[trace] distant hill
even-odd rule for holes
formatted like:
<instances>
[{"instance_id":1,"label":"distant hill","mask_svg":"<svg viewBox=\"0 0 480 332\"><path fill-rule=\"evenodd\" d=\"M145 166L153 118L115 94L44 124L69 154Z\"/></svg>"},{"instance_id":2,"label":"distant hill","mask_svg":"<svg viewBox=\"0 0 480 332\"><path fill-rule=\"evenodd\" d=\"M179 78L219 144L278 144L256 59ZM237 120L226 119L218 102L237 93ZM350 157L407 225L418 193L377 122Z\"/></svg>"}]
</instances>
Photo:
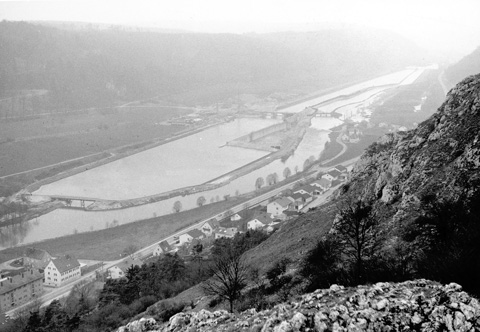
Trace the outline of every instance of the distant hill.
<instances>
[{"instance_id":1,"label":"distant hill","mask_svg":"<svg viewBox=\"0 0 480 332\"><path fill-rule=\"evenodd\" d=\"M22 90L35 90L35 106L42 108L72 108L118 104L124 102L160 95L165 96L193 91L201 93L208 92L215 100L243 93L268 93L301 87L320 89L392 71L410 64L418 64L421 60L419 48L394 34L367 30L359 32L336 29L307 33L284 33L251 35L183 33L163 33L144 31L123 31L119 29L64 29L21 22L4 22L0 22L0 96L20 95Z\"/></svg>"},{"instance_id":2,"label":"distant hill","mask_svg":"<svg viewBox=\"0 0 480 332\"><path fill-rule=\"evenodd\" d=\"M480 46L475 51L461 59L460 61L453 65L449 67L446 71L446 75L449 80L453 85L457 83L467 76L476 74L480 73Z\"/></svg>"}]
</instances>

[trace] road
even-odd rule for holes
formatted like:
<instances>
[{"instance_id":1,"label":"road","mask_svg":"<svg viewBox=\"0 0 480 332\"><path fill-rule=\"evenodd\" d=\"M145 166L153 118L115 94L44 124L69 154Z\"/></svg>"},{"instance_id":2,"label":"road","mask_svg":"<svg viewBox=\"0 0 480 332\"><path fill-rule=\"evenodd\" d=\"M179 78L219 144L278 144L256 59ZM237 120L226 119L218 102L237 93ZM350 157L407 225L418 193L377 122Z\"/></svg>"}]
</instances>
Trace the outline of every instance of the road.
<instances>
[{"instance_id":1,"label":"road","mask_svg":"<svg viewBox=\"0 0 480 332\"><path fill-rule=\"evenodd\" d=\"M332 167L327 167L317 166L314 173L307 178L303 177L299 179L278 187L222 212L218 214L200 221L177 232L159 240L152 244L137 251L134 255L137 257L146 257L152 254L159 242L164 241L173 242L175 237L191 230L200 228L205 222L213 218L222 219L226 212L238 213L246 208L259 204L277 195L287 189L291 189L297 183L313 177L319 172L324 172ZM121 262L124 258L118 260L114 261L105 262L103 266L82 276L76 281L54 289L38 298L37 302L41 302L41 306L46 306L54 300L67 296L76 284L95 279L96 271L105 270ZM324 200L330 195L322 195L307 206L309 208L323 204ZM6 315L11 317L16 312L29 307L30 303L28 303L7 312ZM342 166L348 166L354 163L359 157L340 163Z\"/></svg>"},{"instance_id":2,"label":"road","mask_svg":"<svg viewBox=\"0 0 480 332\"><path fill-rule=\"evenodd\" d=\"M448 80L445 76L445 71L443 71L439 74L438 79L438 80L443 90L444 94L445 96L453 86L454 85L450 82Z\"/></svg>"}]
</instances>

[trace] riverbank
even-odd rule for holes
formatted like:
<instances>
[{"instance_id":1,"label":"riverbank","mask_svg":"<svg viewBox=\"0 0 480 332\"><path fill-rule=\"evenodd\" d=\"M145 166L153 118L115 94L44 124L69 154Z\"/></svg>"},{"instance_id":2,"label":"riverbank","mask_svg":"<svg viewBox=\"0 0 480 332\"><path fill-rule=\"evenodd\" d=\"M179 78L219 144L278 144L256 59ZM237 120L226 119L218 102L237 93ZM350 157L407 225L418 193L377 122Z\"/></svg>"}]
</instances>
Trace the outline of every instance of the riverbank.
<instances>
[{"instance_id":1,"label":"riverbank","mask_svg":"<svg viewBox=\"0 0 480 332\"><path fill-rule=\"evenodd\" d=\"M148 219L126 224L97 231L75 234L20 246L6 249L0 251L0 262L2 262L22 256L27 247L34 247L46 250L53 256L58 256L68 254L72 255L78 258L105 261L119 259L125 248L132 244L140 248L147 246L194 223L222 212L234 206L242 203L248 197L239 197L216 203L209 204L198 208L168 215Z\"/></svg>"},{"instance_id":2,"label":"riverbank","mask_svg":"<svg viewBox=\"0 0 480 332\"><path fill-rule=\"evenodd\" d=\"M104 152L110 154L108 157L71 169L62 172L55 175L36 182L26 187L24 191L31 193L39 189L41 186L55 182L68 177L72 176L90 169L98 167L123 158L169 143L197 133L219 124L223 122L215 122L215 123L200 127L187 129L179 132L172 136L166 138L156 139L130 145L120 147Z\"/></svg>"}]
</instances>

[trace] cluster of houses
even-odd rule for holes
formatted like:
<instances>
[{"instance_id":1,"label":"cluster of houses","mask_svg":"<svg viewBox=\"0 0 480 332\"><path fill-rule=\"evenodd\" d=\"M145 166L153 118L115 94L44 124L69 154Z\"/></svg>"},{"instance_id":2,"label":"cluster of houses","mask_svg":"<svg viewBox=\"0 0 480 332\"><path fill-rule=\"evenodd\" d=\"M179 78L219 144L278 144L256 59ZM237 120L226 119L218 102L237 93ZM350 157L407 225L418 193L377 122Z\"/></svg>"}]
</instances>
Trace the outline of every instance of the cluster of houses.
<instances>
[{"instance_id":1,"label":"cluster of houses","mask_svg":"<svg viewBox=\"0 0 480 332\"><path fill-rule=\"evenodd\" d=\"M300 211L316 198L318 196L326 192L333 186L344 181L346 178L348 173L347 168L341 165L337 165L324 174L322 174L320 178L310 183L294 189L291 195L286 195L278 198L271 202L267 206L267 213L276 218L284 220L289 217L289 212L296 212Z\"/></svg>"},{"instance_id":2,"label":"cluster of houses","mask_svg":"<svg viewBox=\"0 0 480 332\"><path fill-rule=\"evenodd\" d=\"M44 286L58 287L78 279L81 277L81 265L75 257L67 255L63 257L53 258L47 251L35 248L27 248L22 257L16 260L22 267L15 269L2 271L0 275L0 311L5 312L33 300L42 294Z\"/></svg>"},{"instance_id":3,"label":"cluster of houses","mask_svg":"<svg viewBox=\"0 0 480 332\"><path fill-rule=\"evenodd\" d=\"M358 126L349 126L345 128L341 135L341 138L343 142L350 143L358 143L363 135L363 133Z\"/></svg>"},{"instance_id":4,"label":"cluster of houses","mask_svg":"<svg viewBox=\"0 0 480 332\"><path fill-rule=\"evenodd\" d=\"M278 197L264 206L258 206L235 213L221 221L213 218L205 222L199 227L188 231L174 238L172 242L163 241L157 244L153 252L153 256L176 252L183 247L187 247L221 238L233 238L237 233L249 230L263 230L270 233L279 227L282 222L294 217L317 196L322 194L337 184L345 180L347 176L347 169L343 166L339 165L334 167L317 179L292 190L290 194ZM58 287L81 278L81 264L72 256L68 256L54 258L47 251L34 248L28 248L20 259L22 267L16 270L3 271L0 275L0 311L5 312L33 300L42 294L44 286ZM109 268L106 273L108 277L114 279L123 278L130 267L144 264L141 260L130 257L118 264Z\"/></svg>"},{"instance_id":5,"label":"cluster of houses","mask_svg":"<svg viewBox=\"0 0 480 332\"><path fill-rule=\"evenodd\" d=\"M317 196L323 194L333 186L344 181L347 177L347 168L341 165L337 165L314 181L292 190L291 194L278 197L264 206L259 206L241 211L233 214L226 219L220 220L213 218L205 222L197 228L188 231L174 238L172 242L163 241L157 244L152 255L157 256L164 254L176 252L182 247L186 247L211 240L222 238L233 238L237 233L249 230L263 230L269 233L278 228L282 222L294 217Z\"/></svg>"}]
</instances>

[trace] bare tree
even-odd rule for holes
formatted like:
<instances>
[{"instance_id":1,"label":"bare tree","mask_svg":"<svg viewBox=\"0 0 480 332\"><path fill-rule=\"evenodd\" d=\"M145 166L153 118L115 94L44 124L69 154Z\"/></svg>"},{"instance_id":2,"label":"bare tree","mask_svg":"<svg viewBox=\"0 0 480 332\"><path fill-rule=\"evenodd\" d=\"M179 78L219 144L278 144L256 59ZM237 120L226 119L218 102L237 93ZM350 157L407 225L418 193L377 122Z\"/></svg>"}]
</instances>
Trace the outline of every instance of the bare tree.
<instances>
[{"instance_id":1,"label":"bare tree","mask_svg":"<svg viewBox=\"0 0 480 332\"><path fill-rule=\"evenodd\" d=\"M232 248L231 248L215 259L211 267L211 273L212 277L203 283L202 288L207 295L215 295L229 302L230 312L233 312L234 308L234 302L240 297L242 289L245 287L248 279L249 270L240 251Z\"/></svg>"},{"instance_id":2,"label":"bare tree","mask_svg":"<svg viewBox=\"0 0 480 332\"><path fill-rule=\"evenodd\" d=\"M365 262L375 254L381 243L380 230L377 218L373 215L371 206L367 205L360 201L354 202L344 202L339 208L339 213L334 225L334 230L342 242L344 247L343 253L351 258L355 265L355 274L358 282L363 282L365 275Z\"/></svg>"}]
</instances>

